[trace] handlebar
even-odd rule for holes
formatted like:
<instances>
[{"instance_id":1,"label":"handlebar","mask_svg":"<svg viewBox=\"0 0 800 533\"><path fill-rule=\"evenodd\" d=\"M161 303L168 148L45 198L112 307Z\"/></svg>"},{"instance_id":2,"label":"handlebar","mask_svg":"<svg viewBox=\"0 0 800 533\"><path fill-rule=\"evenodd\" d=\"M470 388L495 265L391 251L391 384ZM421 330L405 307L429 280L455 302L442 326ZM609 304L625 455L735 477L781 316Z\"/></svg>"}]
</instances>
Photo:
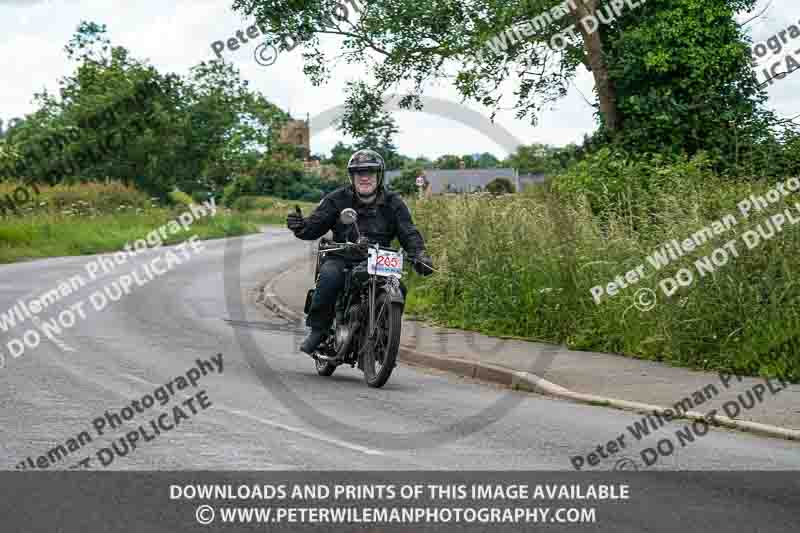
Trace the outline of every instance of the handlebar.
<instances>
[{"instance_id":1,"label":"handlebar","mask_svg":"<svg viewBox=\"0 0 800 533\"><path fill-rule=\"evenodd\" d=\"M355 250L365 252L371 248L379 248L383 250L391 251L397 253L402 253L401 251L393 248L381 246L379 244L369 243L338 242L330 241L326 239L322 239L320 242L319 249L320 252L328 252L346 250L344 251Z\"/></svg>"},{"instance_id":2,"label":"handlebar","mask_svg":"<svg viewBox=\"0 0 800 533\"><path fill-rule=\"evenodd\" d=\"M359 251L366 252L369 246L355 243L348 242L342 243L331 242L328 244L320 244L319 248L319 252L349 251L355 250Z\"/></svg>"},{"instance_id":3,"label":"handlebar","mask_svg":"<svg viewBox=\"0 0 800 533\"><path fill-rule=\"evenodd\" d=\"M347 242L339 243L322 238L319 245L319 252L322 253L341 251L356 250L365 253L371 248L380 249L402 254L405 258L407 255L404 251L388 247L384 247L373 243L357 243ZM435 273L437 270L426 264L411 257L409 259L411 263L420 263L427 267Z\"/></svg>"}]
</instances>

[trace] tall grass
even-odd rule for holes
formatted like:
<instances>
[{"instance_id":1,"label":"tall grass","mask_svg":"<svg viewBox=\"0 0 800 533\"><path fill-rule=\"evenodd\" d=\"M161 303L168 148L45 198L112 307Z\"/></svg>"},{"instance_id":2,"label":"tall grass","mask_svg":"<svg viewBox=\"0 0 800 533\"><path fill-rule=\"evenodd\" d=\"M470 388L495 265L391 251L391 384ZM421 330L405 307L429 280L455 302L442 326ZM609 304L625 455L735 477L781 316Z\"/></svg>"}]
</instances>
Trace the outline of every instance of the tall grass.
<instances>
[{"instance_id":1,"label":"tall grass","mask_svg":"<svg viewBox=\"0 0 800 533\"><path fill-rule=\"evenodd\" d=\"M19 206L19 212L0 219L0 263L9 263L21 260L59 256L90 254L119 250L127 243L142 238L187 209L186 205L177 205L172 208L160 207L144 193L118 183L96 184L38 186L38 195L31 189L31 201ZM198 218L188 230L169 237L168 244L178 243L195 235L202 239L218 238L258 232L260 224L283 224L290 204L272 199L258 199L256 209L236 211L217 206L217 216ZM0 195L11 194L19 185L11 183L0 183ZM315 204L300 203L306 210Z\"/></svg>"},{"instance_id":2,"label":"tall grass","mask_svg":"<svg viewBox=\"0 0 800 533\"><path fill-rule=\"evenodd\" d=\"M0 224L0 263L8 263L29 259L102 253L122 249L126 243L140 239L175 217L180 212L166 209L150 209L145 212L135 213L122 213L115 215L99 215L92 217L75 217L64 215L45 214L7 220ZM187 230L169 236L167 244L179 243L196 235L201 239L219 238L257 232L258 226L241 214L219 211L215 217L198 218Z\"/></svg>"},{"instance_id":3,"label":"tall grass","mask_svg":"<svg viewBox=\"0 0 800 533\"><path fill-rule=\"evenodd\" d=\"M132 211L139 212L158 206L154 200L135 188L114 182L108 184L94 183L49 186L36 184L36 188L11 182L0 182L0 197L10 194L19 187L27 189L30 197L28 202L18 205L18 212L10 217L26 217L42 214L56 214L86 216Z\"/></svg>"},{"instance_id":4,"label":"tall grass","mask_svg":"<svg viewBox=\"0 0 800 533\"><path fill-rule=\"evenodd\" d=\"M295 206L299 206L306 217L317 207L317 203L298 201L292 201L273 197L261 196L242 196L233 203L232 208L236 211L243 214L247 219L255 223L281 225L285 225L287 215L290 211L294 211Z\"/></svg>"},{"instance_id":5,"label":"tall grass","mask_svg":"<svg viewBox=\"0 0 800 533\"><path fill-rule=\"evenodd\" d=\"M776 237L749 251L739 239L739 256L701 279L693 263L756 224L762 217L742 218L735 204L752 193L762 193L772 185L765 182L726 184L707 179L692 186L690 181L652 191L648 200L659 209L642 209L618 194L616 208L599 211L585 195L563 195L539 189L527 194L488 198L441 198L414 203L414 217L441 272L427 278L412 277L408 310L454 327L566 344L575 349L612 352L702 369L723 369L747 374L776 375L795 381L800 379L800 346L794 335L800 335L800 226L787 225ZM715 240L657 272L645 258L669 239L683 240L711 222L731 212L741 223ZM608 283L644 262L647 278L595 304L590 288ZM657 282L684 267L694 271L696 281L667 299ZM634 306L636 291L647 287L657 295L656 306L647 312ZM770 215L787 207L786 201L764 212Z\"/></svg>"}]
</instances>

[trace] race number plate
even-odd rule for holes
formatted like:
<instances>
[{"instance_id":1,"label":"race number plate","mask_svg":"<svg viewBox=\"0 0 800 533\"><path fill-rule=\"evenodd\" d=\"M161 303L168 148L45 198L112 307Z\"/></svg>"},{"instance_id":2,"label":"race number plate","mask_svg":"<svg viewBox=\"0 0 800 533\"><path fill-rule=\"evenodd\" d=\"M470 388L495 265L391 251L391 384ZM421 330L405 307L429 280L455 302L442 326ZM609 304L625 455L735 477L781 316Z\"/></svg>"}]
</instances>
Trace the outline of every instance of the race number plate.
<instances>
[{"instance_id":1,"label":"race number plate","mask_svg":"<svg viewBox=\"0 0 800 533\"><path fill-rule=\"evenodd\" d=\"M399 253L386 250L376 250L372 248L369 249L368 266L368 273L386 277L402 278L403 256Z\"/></svg>"}]
</instances>

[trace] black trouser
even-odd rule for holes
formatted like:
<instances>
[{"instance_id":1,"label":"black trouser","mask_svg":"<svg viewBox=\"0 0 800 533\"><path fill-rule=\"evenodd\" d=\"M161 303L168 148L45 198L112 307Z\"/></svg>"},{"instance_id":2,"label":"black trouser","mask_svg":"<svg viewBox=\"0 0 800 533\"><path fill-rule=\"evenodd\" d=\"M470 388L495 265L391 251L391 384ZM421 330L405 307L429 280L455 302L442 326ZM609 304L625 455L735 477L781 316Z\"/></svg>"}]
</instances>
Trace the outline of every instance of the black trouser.
<instances>
[{"instance_id":1,"label":"black trouser","mask_svg":"<svg viewBox=\"0 0 800 533\"><path fill-rule=\"evenodd\" d=\"M317 287L314 293L305 324L313 329L321 329L326 331L330 328L335 317L335 304L340 291L344 288L345 280L345 274L344 270L347 265L353 266L359 262L347 261L341 257L329 256L323 262L320 267L319 280ZM405 297L406 287L401 282L401 289Z\"/></svg>"},{"instance_id":2,"label":"black trouser","mask_svg":"<svg viewBox=\"0 0 800 533\"><path fill-rule=\"evenodd\" d=\"M336 313L336 298L344 287L344 269L348 262L340 257L326 257L319 269L319 282L311 302L311 307L308 311L308 316L306 320L306 325L313 329L321 329L326 331L330 328Z\"/></svg>"}]
</instances>

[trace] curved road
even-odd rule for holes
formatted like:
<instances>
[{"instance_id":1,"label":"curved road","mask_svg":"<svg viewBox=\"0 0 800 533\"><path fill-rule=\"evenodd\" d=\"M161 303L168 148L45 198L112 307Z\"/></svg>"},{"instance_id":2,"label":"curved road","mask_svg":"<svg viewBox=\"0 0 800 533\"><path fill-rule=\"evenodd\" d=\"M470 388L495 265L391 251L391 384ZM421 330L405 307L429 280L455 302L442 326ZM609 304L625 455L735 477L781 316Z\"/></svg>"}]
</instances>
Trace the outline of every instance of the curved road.
<instances>
[{"instance_id":1,"label":"curved road","mask_svg":"<svg viewBox=\"0 0 800 533\"><path fill-rule=\"evenodd\" d=\"M6 368L0 370L0 456L8 470L30 455L34 458L91 426L91 421L108 410L115 412L191 368L197 360L223 353L223 373L203 376L196 391L204 388L213 406L197 413L187 422L112 464L118 469L571 469L570 456L586 453L622 432L636 416L630 413L575 404L470 381L401 364L384 389L366 388L357 370L341 366L331 379L317 376L311 360L295 349L304 334L302 326L274 317L254 303L254 290L271 274L309 254L309 245L293 238L286 230L270 229L263 235L204 242L206 249L174 269L97 312L88 303L89 295L165 250L150 250L58 302L52 309L59 310L83 299L86 318L14 359L5 346L34 325L28 320L1 336ZM662 459L651 468L705 470L800 469L800 447L795 443L714 429L684 449ZM13 306L17 299L33 297L78 273L87 278L84 266L91 257L71 257L0 266L0 313ZM490 421L475 415L497 401L515 404L509 411L492 412ZM64 467L82 458L77 451L55 466ZM398 435L420 435L397 444ZM137 414L137 424L151 417ZM81 451L95 452L92 442ZM446 433L454 426L462 435ZM50 318L50 308L39 316Z\"/></svg>"},{"instance_id":2,"label":"curved road","mask_svg":"<svg viewBox=\"0 0 800 533\"><path fill-rule=\"evenodd\" d=\"M507 470L571 470L570 457L586 453L622 433L637 415L517 392L432 371L400 365L384 389L366 388L359 371L340 367L331 379L317 376L310 359L296 351L304 328L271 315L255 302L255 291L266 278L309 254L309 245L276 228L259 235L205 242L205 250L96 313L89 303L89 295L166 250L150 250L58 302L52 309L60 310L83 300L86 318L14 359L5 345L35 325L29 320L0 335L0 351L5 357L5 368L0 370L0 456L3 468L13 470L30 456L32 461L85 430L95 439L55 461L48 469L64 469L110 445L123 429L98 437L91 433L93 420L108 411L115 413L188 371L198 360L223 354L223 372L200 377L197 387L175 392L180 399L204 389L210 406L193 414L185 407L188 418L122 457L115 457L109 468L121 470ZM670 456L661 458L650 470L800 470L800 446L796 443L715 429ZM13 306L18 298L29 299L84 271L91 257L70 257L0 266L0 313ZM774 498L751 500L753 520L792 511ZM696 509L723 511L739 504L704 496L706 491L685 491ZM128 432L174 404L156 406L124 425ZM623 453L603 461L600 470L610 470ZM483 408L498 404L486 420ZM674 502L648 503L665 507L665 513ZM638 450L631 449L628 457L638 458ZM796 498L796 486L785 497ZM643 508L636 519L647 520ZM50 308L40 316L50 319Z\"/></svg>"}]
</instances>

